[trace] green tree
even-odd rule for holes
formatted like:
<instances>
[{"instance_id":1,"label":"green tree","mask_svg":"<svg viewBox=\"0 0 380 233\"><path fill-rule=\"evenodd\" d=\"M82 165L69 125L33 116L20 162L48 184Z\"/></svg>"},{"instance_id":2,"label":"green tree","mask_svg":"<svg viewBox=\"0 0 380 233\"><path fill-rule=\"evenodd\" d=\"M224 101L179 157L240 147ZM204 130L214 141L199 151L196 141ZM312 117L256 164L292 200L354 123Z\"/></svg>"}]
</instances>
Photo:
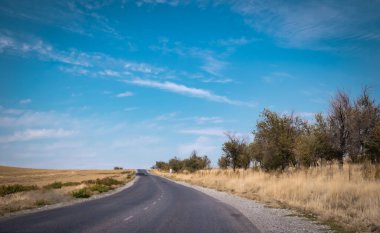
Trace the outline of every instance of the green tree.
<instances>
[{"instance_id":1,"label":"green tree","mask_svg":"<svg viewBox=\"0 0 380 233\"><path fill-rule=\"evenodd\" d=\"M378 121L374 129L371 133L366 141L366 143L365 145L367 149L367 157L371 162L375 164L379 164L380 162L380 121Z\"/></svg>"},{"instance_id":2,"label":"green tree","mask_svg":"<svg viewBox=\"0 0 380 233\"><path fill-rule=\"evenodd\" d=\"M330 102L329 123L330 128L332 135L332 141L336 151L337 151L336 158L339 162L340 168L343 168L343 159L344 155L348 152L348 148L350 137L350 116L352 109L351 103L348 95L342 91L338 91L334 99Z\"/></svg>"},{"instance_id":3,"label":"green tree","mask_svg":"<svg viewBox=\"0 0 380 233\"><path fill-rule=\"evenodd\" d=\"M295 141L300 132L300 128L306 123L299 118L292 115L286 115L280 116L276 113L266 109L265 108L261 115L261 119L257 122L256 129L254 132L256 147L261 149L260 155L262 156L262 165L265 169L270 170L279 169L284 170L289 164L295 165L296 161L294 151ZM254 156L257 157L257 151Z\"/></svg>"},{"instance_id":4,"label":"green tree","mask_svg":"<svg viewBox=\"0 0 380 233\"><path fill-rule=\"evenodd\" d=\"M169 168L173 169L173 171L178 172L181 170L182 170L183 166L183 162L181 160L176 157L175 157L169 160Z\"/></svg>"},{"instance_id":5,"label":"green tree","mask_svg":"<svg viewBox=\"0 0 380 233\"><path fill-rule=\"evenodd\" d=\"M227 134L227 136L229 140L223 144L222 150L223 150L225 156L229 159L230 165L233 169L235 172L235 169L241 167L242 161L242 157L244 153L245 144L244 139L241 139L236 136L232 134Z\"/></svg>"},{"instance_id":6,"label":"green tree","mask_svg":"<svg viewBox=\"0 0 380 233\"><path fill-rule=\"evenodd\" d=\"M221 156L218 161L218 166L222 169L227 169L230 165L230 159L226 156Z\"/></svg>"}]
</instances>

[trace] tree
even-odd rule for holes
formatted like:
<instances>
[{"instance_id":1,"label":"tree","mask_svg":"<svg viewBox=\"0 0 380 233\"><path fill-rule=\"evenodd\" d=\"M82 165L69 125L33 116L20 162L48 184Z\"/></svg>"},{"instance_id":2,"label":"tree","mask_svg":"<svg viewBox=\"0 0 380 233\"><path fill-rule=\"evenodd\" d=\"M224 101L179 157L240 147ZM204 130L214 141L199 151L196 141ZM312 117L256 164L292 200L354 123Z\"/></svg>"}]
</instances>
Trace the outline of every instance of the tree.
<instances>
[{"instance_id":1,"label":"tree","mask_svg":"<svg viewBox=\"0 0 380 233\"><path fill-rule=\"evenodd\" d=\"M366 141L365 146L367 149L367 157L371 162L375 164L379 164L380 162L380 122L379 119L374 129L371 133Z\"/></svg>"},{"instance_id":2,"label":"tree","mask_svg":"<svg viewBox=\"0 0 380 233\"><path fill-rule=\"evenodd\" d=\"M178 171L182 170L183 166L183 162L179 159L176 157L175 157L169 160L169 166L172 170L173 169L174 172L178 172Z\"/></svg>"},{"instance_id":3,"label":"tree","mask_svg":"<svg viewBox=\"0 0 380 233\"><path fill-rule=\"evenodd\" d=\"M160 170L169 170L169 164L165 162L161 161L156 161L155 168L159 169Z\"/></svg>"},{"instance_id":4,"label":"tree","mask_svg":"<svg viewBox=\"0 0 380 233\"><path fill-rule=\"evenodd\" d=\"M262 165L266 170L285 169L290 164L294 165L296 161L294 153L295 140L300 132L300 128L302 128L305 123L299 118L292 115L286 115L280 116L276 113L266 109L265 108L261 115L261 120L257 121L256 129L253 133L255 137L255 144L254 148L260 148L260 152L255 152L254 155L256 158L259 154L262 158Z\"/></svg>"},{"instance_id":5,"label":"tree","mask_svg":"<svg viewBox=\"0 0 380 233\"><path fill-rule=\"evenodd\" d=\"M211 165L211 162L207 155L204 155L202 158L202 169L209 169Z\"/></svg>"},{"instance_id":6,"label":"tree","mask_svg":"<svg viewBox=\"0 0 380 233\"><path fill-rule=\"evenodd\" d=\"M226 157L227 157L234 171L235 171L236 168L242 167L241 165L242 157L244 152L245 144L244 139L241 139L236 136L232 134L226 134L229 140L223 144L222 150L223 150L225 158Z\"/></svg>"},{"instance_id":7,"label":"tree","mask_svg":"<svg viewBox=\"0 0 380 233\"><path fill-rule=\"evenodd\" d=\"M343 159L344 155L348 152L347 148L349 144L350 134L349 126L350 120L350 115L352 108L348 95L342 91L338 91L334 99L330 102L329 123L332 135L333 143L337 152L336 156L341 168L343 168Z\"/></svg>"},{"instance_id":8,"label":"tree","mask_svg":"<svg viewBox=\"0 0 380 233\"><path fill-rule=\"evenodd\" d=\"M366 154L367 152L367 145L370 138L372 134L373 137L373 132L379 119L379 106L376 107L375 100L371 99L369 95L368 88L364 88L360 97L355 101L350 117L350 135L350 141L349 139L350 144L348 149L353 162L358 162L362 160L367 158Z\"/></svg>"},{"instance_id":9,"label":"tree","mask_svg":"<svg viewBox=\"0 0 380 233\"><path fill-rule=\"evenodd\" d=\"M248 169L251 163L252 159L252 153L251 148L248 144L242 143L241 147L241 152L239 158L239 163L238 167L240 167L244 169L244 170Z\"/></svg>"},{"instance_id":10,"label":"tree","mask_svg":"<svg viewBox=\"0 0 380 233\"><path fill-rule=\"evenodd\" d=\"M333 141L333 136L329 127L328 122L323 116L320 112L315 115L315 119L316 123L314 125L313 129L313 133L315 137L315 148L314 146L315 152L314 151L315 155L318 159L323 159L329 161L331 161L337 157L338 151L334 148Z\"/></svg>"},{"instance_id":11,"label":"tree","mask_svg":"<svg viewBox=\"0 0 380 233\"><path fill-rule=\"evenodd\" d=\"M222 169L227 169L230 165L230 159L226 156L221 156L218 161L218 166Z\"/></svg>"}]
</instances>

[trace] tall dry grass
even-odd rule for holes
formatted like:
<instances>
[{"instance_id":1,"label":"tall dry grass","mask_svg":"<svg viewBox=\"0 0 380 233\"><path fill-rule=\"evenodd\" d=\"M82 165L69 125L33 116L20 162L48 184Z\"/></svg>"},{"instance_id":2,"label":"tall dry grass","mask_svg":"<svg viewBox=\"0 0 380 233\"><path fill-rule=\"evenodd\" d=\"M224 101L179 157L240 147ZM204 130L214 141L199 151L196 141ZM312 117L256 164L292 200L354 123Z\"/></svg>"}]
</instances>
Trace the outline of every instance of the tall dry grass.
<instances>
[{"instance_id":1,"label":"tall dry grass","mask_svg":"<svg viewBox=\"0 0 380 233\"><path fill-rule=\"evenodd\" d=\"M335 164L334 166L320 167L307 169L291 170L281 173L271 173L255 170L239 170L235 172L231 170L222 170L216 169L199 171L192 174L187 173L175 174L164 173L156 171L157 174L165 176L172 179L184 181L193 184L228 192L248 198L257 200L268 203L273 206L279 206L297 209L303 213L311 214L321 221L336 224L347 231L357 231L362 232L366 230L369 224L380 224L380 168L367 164L364 170L362 165L346 165L342 171Z\"/></svg>"}]
</instances>

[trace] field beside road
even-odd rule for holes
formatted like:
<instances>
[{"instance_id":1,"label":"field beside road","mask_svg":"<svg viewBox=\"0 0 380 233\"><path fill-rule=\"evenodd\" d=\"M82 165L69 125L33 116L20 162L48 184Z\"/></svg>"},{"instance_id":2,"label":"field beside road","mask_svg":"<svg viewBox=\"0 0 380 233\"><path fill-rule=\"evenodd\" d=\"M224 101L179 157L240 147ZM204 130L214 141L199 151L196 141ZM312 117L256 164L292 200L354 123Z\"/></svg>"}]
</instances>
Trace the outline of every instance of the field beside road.
<instances>
[{"instance_id":1,"label":"field beside road","mask_svg":"<svg viewBox=\"0 0 380 233\"><path fill-rule=\"evenodd\" d=\"M273 207L283 207L295 209L301 213L317 219L322 222L327 223L337 230L349 232L364 232L369 230L368 225L373 224L380 225L380 168L374 166L363 168L363 165L345 165L344 170L339 170L337 166L330 166L305 169L291 170L281 173L271 173L255 170L238 170L234 172L230 170L215 169L198 171L194 173L180 173L172 174L165 172L153 170L152 173L176 180L183 181L188 183L231 193L239 196L264 202Z\"/></svg>"},{"instance_id":2,"label":"field beside road","mask_svg":"<svg viewBox=\"0 0 380 233\"><path fill-rule=\"evenodd\" d=\"M25 209L29 209L57 203L72 201L77 198L87 198L93 195L110 191L125 184L134 178L135 170L67 170L37 169L23 168L0 166L0 215Z\"/></svg>"}]
</instances>

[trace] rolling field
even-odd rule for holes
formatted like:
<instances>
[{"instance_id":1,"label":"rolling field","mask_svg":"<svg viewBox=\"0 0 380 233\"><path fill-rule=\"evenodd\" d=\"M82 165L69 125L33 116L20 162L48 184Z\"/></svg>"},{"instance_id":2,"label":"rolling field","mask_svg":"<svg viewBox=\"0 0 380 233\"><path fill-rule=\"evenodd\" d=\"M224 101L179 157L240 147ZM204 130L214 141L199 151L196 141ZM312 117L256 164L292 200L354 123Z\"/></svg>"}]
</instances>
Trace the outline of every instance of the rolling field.
<instances>
[{"instance_id":1,"label":"rolling field","mask_svg":"<svg viewBox=\"0 0 380 233\"><path fill-rule=\"evenodd\" d=\"M112 190L125 184L134 178L135 170L59 170L39 169L21 168L0 166L0 215L25 209L29 209L57 203L73 201L76 198L87 198L94 195Z\"/></svg>"}]
</instances>

